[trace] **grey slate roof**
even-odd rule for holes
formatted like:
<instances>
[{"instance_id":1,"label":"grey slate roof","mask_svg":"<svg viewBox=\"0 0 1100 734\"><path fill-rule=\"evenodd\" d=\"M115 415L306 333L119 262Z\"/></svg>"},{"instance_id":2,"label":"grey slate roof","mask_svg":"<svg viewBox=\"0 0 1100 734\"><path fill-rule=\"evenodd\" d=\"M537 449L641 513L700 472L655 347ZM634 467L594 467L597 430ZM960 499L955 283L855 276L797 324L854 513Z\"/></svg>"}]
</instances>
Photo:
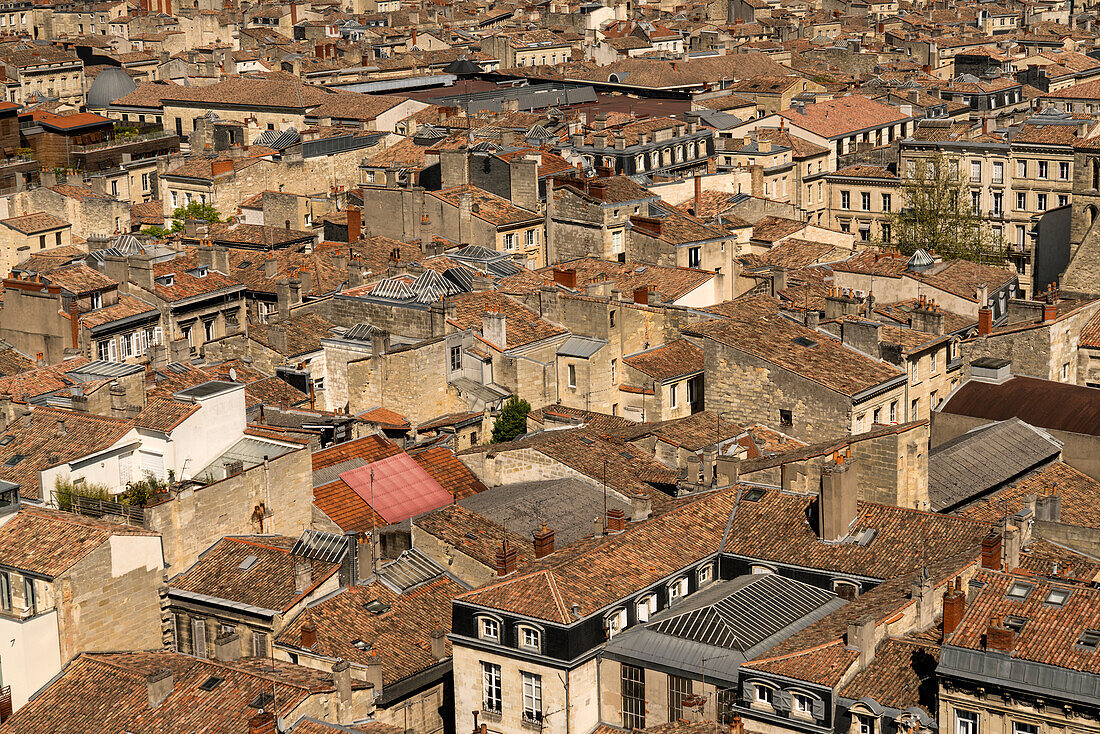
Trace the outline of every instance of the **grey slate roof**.
<instances>
[{"instance_id":1,"label":"grey slate roof","mask_svg":"<svg viewBox=\"0 0 1100 734\"><path fill-rule=\"evenodd\" d=\"M653 668L675 671L680 675L701 676L705 657L707 679L736 685L739 665L760 656L780 642L843 606L847 602L832 593L777 574L744 575L731 581L717 583L654 615L648 623L631 628L613 638L605 647L604 656Z\"/></svg>"},{"instance_id":2,"label":"grey slate roof","mask_svg":"<svg viewBox=\"0 0 1100 734\"><path fill-rule=\"evenodd\" d=\"M1062 450L1062 444L1045 430L1029 425L1016 417L1004 421L992 423L977 428L933 449L929 455L929 498L932 511L941 512L955 508L998 488L1027 472L1056 458Z\"/></svg>"},{"instance_id":3,"label":"grey slate roof","mask_svg":"<svg viewBox=\"0 0 1100 734\"><path fill-rule=\"evenodd\" d=\"M579 336L570 336L558 347L557 355L587 359L592 356L608 343L606 340Z\"/></svg>"}]
</instances>

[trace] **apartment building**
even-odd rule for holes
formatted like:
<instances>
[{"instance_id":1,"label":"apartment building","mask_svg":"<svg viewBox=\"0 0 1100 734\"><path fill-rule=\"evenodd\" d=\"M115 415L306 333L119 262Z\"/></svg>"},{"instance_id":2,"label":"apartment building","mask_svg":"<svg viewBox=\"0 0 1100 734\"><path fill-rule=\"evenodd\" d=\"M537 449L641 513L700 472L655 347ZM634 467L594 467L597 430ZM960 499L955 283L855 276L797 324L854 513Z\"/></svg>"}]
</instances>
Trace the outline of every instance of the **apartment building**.
<instances>
[{"instance_id":1,"label":"apartment building","mask_svg":"<svg viewBox=\"0 0 1100 734\"><path fill-rule=\"evenodd\" d=\"M902 180L885 166L853 165L823 176L828 188L828 226L857 235L857 242L890 244L892 237L890 215L899 211L904 203L904 195L900 185Z\"/></svg>"}]
</instances>

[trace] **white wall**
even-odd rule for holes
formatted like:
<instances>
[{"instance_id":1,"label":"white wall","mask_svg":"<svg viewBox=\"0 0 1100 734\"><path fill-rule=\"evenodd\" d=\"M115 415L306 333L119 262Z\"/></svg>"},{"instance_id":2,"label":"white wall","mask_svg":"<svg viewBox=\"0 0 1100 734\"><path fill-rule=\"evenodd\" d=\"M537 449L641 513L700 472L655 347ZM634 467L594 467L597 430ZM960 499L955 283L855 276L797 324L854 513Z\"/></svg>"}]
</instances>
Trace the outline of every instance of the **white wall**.
<instances>
[{"instance_id":1,"label":"white wall","mask_svg":"<svg viewBox=\"0 0 1100 734\"><path fill-rule=\"evenodd\" d=\"M28 702L28 698L61 670L60 644L56 609L19 622L7 617L0 617L0 667L4 684L11 686L13 709L17 710Z\"/></svg>"},{"instance_id":2,"label":"white wall","mask_svg":"<svg viewBox=\"0 0 1100 734\"><path fill-rule=\"evenodd\" d=\"M241 438L246 426L245 399L245 390L242 384L233 389L198 401L200 409L186 419L172 431L170 443L165 454L165 467L173 470L180 479L191 477Z\"/></svg>"}]
</instances>

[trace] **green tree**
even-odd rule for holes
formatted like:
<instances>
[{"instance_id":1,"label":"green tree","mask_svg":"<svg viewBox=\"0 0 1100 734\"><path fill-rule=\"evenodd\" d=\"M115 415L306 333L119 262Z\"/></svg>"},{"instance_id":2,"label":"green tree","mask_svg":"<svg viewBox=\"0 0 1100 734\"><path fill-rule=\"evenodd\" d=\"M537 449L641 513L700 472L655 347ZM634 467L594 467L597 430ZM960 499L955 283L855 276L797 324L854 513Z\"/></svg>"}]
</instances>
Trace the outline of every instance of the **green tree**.
<instances>
[{"instance_id":1,"label":"green tree","mask_svg":"<svg viewBox=\"0 0 1100 734\"><path fill-rule=\"evenodd\" d=\"M184 221L191 219L209 222L222 222L220 213L211 205L200 202L192 202L185 206L177 207L171 214L172 223L169 228L154 226L149 227L142 231L158 239L184 231Z\"/></svg>"},{"instance_id":2,"label":"green tree","mask_svg":"<svg viewBox=\"0 0 1100 734\"><path fill-rule=\"evenodd\" d=\"M933 251L944 259L960 258L976 261L995 263L999 256L1003 261L1003 242L993 242L988 226L973 209L969 183L965 182L958 158L949 158L938 152L930 159L913 160L901 185L901 207L889 213L887 218L892 233L891 244L899 249L903 254L910 255L918 249Z\"/></svg>"},{"instance_id":3,"label":"green tree","mask_svg":"<svg viewBox=\"0 0 1100 734\"><path fill-rule=\"evenodd\" d=\"M513 395L505 403L494 424L492 432L492 443L497 443L509 441L527 432L526 425L526 418L532 408L528 402Z\"/></svg>"}]
</instances>

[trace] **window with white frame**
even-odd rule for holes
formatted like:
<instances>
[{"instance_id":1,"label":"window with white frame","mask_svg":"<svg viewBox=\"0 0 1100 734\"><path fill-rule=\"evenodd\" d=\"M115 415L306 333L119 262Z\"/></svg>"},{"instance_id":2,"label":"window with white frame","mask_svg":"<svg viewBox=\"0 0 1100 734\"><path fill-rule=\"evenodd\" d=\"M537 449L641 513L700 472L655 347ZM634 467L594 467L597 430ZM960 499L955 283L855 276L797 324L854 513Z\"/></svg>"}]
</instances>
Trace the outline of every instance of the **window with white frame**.
<instances>
[{"instance_id":1,"label":"window with white frame","mask_svg":"<svg viewBox=\"0 0 1100 734\"><path fill-rule=\"evenodd\" d=\"M521 672L522 680L523 706L523 719L528 722L541 723L543 718L542 691L541 676L533 673Z\"/></svg>"},{"instance_id":2,"label":"window with white frame","mask_svg":"<svg viewBox=\"0 0 1100 734\"><path fill-rule=\"evenodd\" d=\"M1026 722L1012 721L1012 730L1013 734L1039 734L1039 727L1037 724L1025 723Z\"/></svg>"},{"instance_id":3,"label":"window with white frame","mask_svg":"<svg viewBox=\"0 0 1100 734\"><path fill-rule=\"evenodd\" d=\"M697 573L698 575L698 584L700 587L713 581L714 569L712 564L708 564L699 568Z\"/></svg>"},{"instance_id":4,"label":"window with white frame","mask_svg":"<svg viewBox=\"0 0 1100 734\"><path fill-rule=\"evenodd\" d=\"M567 372L568 386L571 388L576 388L577 384L576 365L570 363L567 367Z\"/></svg>"},{"instance_id":5,"label":"window with white frame","mask_svg":"<svg viewBox=\"0 0 1100 734\"><path fill-rule=\"evenodd\" d=\"M483 699L482 710L500 714L502 710L502 691L501 666L497 664L482 662L483 684Z\"/></svg>"},{"instance_id":6,"label":"window with white frame","mask_svg":"<svg viewBox=\"0 0 1100 734\"><path fill-rule=\"evenodd\" d=\"M617 230L612 232L611 250L613 254L618 254L624 252L623 243L623 230Z\"/></svg>"},{"instance_id":7,"label":"window with white frame","mask_svg":"<svg viewBox=\"0 0 1100 734\"><path fill-rule=\"evenodd\" d=\"M955 734L979 734L979 716L977 712L960 709L955 709Z\"/></svg>"},{"instance_id":8,"label":"window with white frame","mask_svg":"<svg viewBox=\"0 0 1100 734\"><path fill-rule=\"evenodd\" d=\"M605 627L608 639L612 638L627 627L627 617L626 608L614 611L608 614L605 619Z\"/></svg>"},{"instance_id":9,"label":"window with white frame","mask_svg":"<svg viewBox=\"0 0 1100 734\"><path fill-rule=\"evenodd\" d=\"M531 247L538 244L538 231L535 229L525 230L524 237L525 247Z\"/></svg>"},{"instance_id":10,"label":"window with white frame","mask_svg":"<svg viewBox=\"0 0 1100 734\"><path fill-rule=\"evenodd\" d=\"M812 698L804 694L792 693L792 709L794 713L806 716L812 716L813 712L813 703Z\"/></svg>"},{"instance_id":11,"label":"window with white frame","mask_svg":"<svg viewBox=\"0 0 1100 734\"><path fill-rule=\"evenodd\" d=\"M521 647L528 649L537 651L541 649L541 632L536 628L523 625L520 629L520 635L519 639Z\"/></svg>"},{"instance_id":12,"label":"window with white frame","mask_svg":"<svg viewBox=\"0 0 1100 734\"><path fill-rule=\"evenodd\" d=\"M670 602L674 601L680 598L685 597L688 593L688 579L684 576L668 585Z\"/></svg>"},{"instance_id":13,"label":"window with white frame","mask_svg":"<svg viewBox=\"0 0 1100 734\"><path fill-rule=\"evenodd\" d=\"M514 249L515 245L515 236L512 232L504 235L504 250L510 250Z\"/></svg>"},{"instance_id":14,"label":"window with white frame","mask_svg":"<svg viewBox=\"0 0 1100 734\"><path fill-rule=\"evenodd\" d=\"M754 699L757 704L772 705L773 699L773 689L767 685L759 684L754 684Z\"/></svg>"},{"instance_id":15,"label":"window with white frame","mask_svg":"<svg viewBox=\"0 0 1100 734\"><path fill-rule=\"evenodd\" d=\"M674 408L678 407L678 384L674 384L669 387L670 403L670 407Z\"/></svg>"},{"instance_id":16,"label":"window with white frame","mask_svg":"<svg viewBox=\"0 0 1100 734\"><path fill-rule=\"evenodd\" d=\"M489 640L500 641L500 626L498 620L488 617L480 617L478 622L479 626L479 638Z\"/></svg>"},{"instance_id":17,"label":"window with white frame","mask_svg":"<svg viewBox=\"0 0 1100 734\"><path fill-rule=\"evenodd\" d=\"M858 734L875 734L875 719L869 716L861 715L857 715L856 717L858 729Z\"/></svg>"},{"instance_id":18,"label":"window with white frame","mask_svg":"<svg viewBox=\"0 0 1100 734\"><path fill-rule=\"evenodd\" d=\"M644 622L648 621L650 616L656 611L657 603L657 596L654 594L650 594L639 600L636 605L636 617L639 622Z\"/></svg>"}]
</instances>

